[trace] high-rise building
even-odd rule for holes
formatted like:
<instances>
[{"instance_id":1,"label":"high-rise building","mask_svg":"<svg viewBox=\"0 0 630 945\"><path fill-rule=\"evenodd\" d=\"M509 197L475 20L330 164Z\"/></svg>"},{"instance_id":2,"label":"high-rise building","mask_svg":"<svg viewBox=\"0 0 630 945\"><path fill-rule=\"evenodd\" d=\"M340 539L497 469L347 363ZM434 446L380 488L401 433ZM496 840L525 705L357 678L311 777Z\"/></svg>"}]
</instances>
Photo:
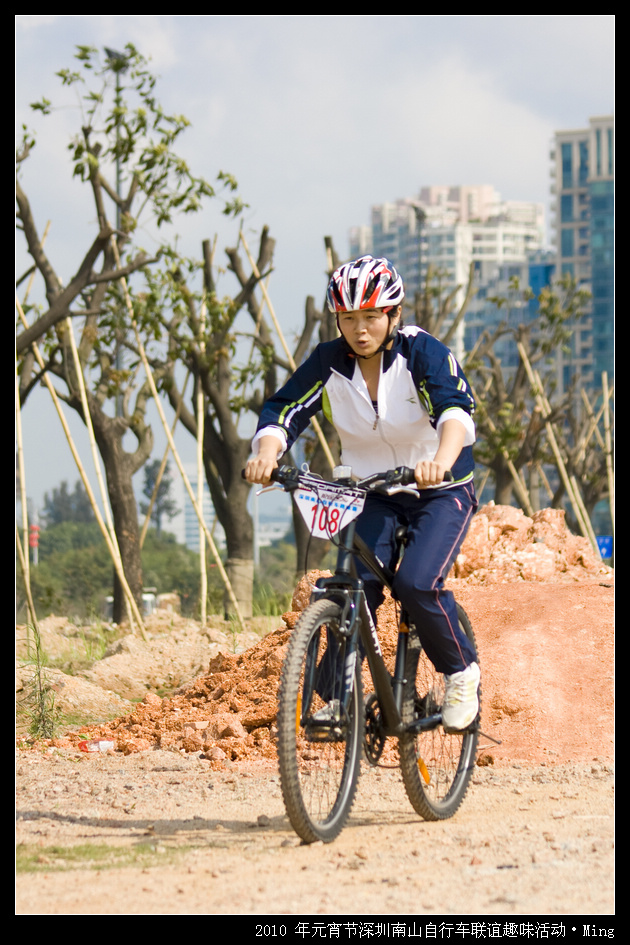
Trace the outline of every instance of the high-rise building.
<instances>
[{"instance_id":1,"label":"high-rise building","mask_svg":"<svg viewBox=\"0 0 630 945\"><path fill-rule=\"evenodd\" d=\"M519 354L513 333L519 325L532 323L539 316L538 297L543 289L552 284L555 277L555 257L549 249L530 254L526 261L505 263L498 265L480 264L477 272L476 291L466 310L464 330L464 347L466 352L471 352L484 332L492 333L501 326L511 330L500 336L493 347L494 355L500 362L508 377L519 366ZM526 300L522 293L525 288L531 289L532 297ZM498 297L506 300L500 308L494 300Z\"/></svg>"},{"instance_id":2,"label":"high-rise building","mask_svg":"<svg viewBox=\"0 0 630 945\"><path fill-rule=\"evenodd\" d=\"M175 535L178 542L187 546L190 550L198 552L200 547L200 527L198 517L180 474L173 477L173 495L177 505L180 510L169 525L167 530ZM204 521L211 533L217 547L221 550L225 545L225 537L222 527L215 520L215 513L207 483L204 479L203 485L201 509ZM194 494L197 498L197 466L193 463L185 463L184 468Z\"/></svg>"},{"instance_id":3,"label":"high-rise building","mask_svg":"<svg viewBox=\"0 0 630 945\"><path fill-rule=\"evenodd\" d=\"M552 209L557 275L568 273L574 277L578 285L589 290L592 297L584 317L577 322L572 337L572 351L561 356L560 381L566 387L574 374L579 373L582 385L599 387L604 370L612 379L614 367L614 116L592 117L586 129L556 131L552 152Z\"/></svg>"},{"instance_id":4,"label":"high-rise building","mask_svg":"<svg viewBox=\"0 0 630 945\"><path fill-rule=\"evenodd\" d=\"M544 213L542 204L502 200L494 188L488 185L454 187L434 186L421 188L417 198L407 198L371 207L371 226L353 227L350 232L350 255L355 257L369 252L376 256L385 256L396 265L404 279L407 296L411 297L425 281L429 265L439 271L442 284L445 288L460 287L454 304L462 303L471 265L484 268L523 263L534 253L542 249L544 232ZM457 355L461 356L463 344L463 327L453 346Z\"/></svg>"}]
</instances>

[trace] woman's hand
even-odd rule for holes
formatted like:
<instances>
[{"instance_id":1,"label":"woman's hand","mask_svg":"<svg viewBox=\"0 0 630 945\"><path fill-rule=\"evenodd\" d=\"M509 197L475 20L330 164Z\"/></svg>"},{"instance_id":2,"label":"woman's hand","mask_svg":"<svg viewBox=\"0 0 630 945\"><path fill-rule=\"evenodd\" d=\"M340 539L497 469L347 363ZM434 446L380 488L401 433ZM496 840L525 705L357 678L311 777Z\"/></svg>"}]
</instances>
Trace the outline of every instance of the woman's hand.
<instances>
[{"instance_id":1,"label":"woman's hand","mask_svg":"<svg viewBox=\"0 0 630 945\"><path fill-rule=\"evenodd\" d=\"M445 421L440 427L440 443L434 459L430 461L422 461L417 464L414 471L417 485L420 489L441 484L444 480L445 472L451 469L458 457L463 446L466 432L463 424L458 420L454 418Z\"/></svg>"},{"instance_id":2,"label":"woman's hand","mask_svg":"<svg viewBox=\"0 0 630 945\"><path fill-rule=\"evenodd\" d=\"M444 480L444 476L446 472L450 467L444 463L439 462L435 461L422 461L417 464L414 471L417 485L421 489L441 484Z\"/></svg>"},{"instance_id":3,"label":"woman's hand","mask_svg":"<svg viewBox=\"0 0 630 945\"><path fill-rule=\"evenodd\" d=\"M258 453L248 460L244 472L244 476L247 481L251 483L264 484L269 484L273 470L278 467L278 455L282 447L278 439L274 436L263 436L259 442L259 446Z\"/></svg>"}]
</instances>

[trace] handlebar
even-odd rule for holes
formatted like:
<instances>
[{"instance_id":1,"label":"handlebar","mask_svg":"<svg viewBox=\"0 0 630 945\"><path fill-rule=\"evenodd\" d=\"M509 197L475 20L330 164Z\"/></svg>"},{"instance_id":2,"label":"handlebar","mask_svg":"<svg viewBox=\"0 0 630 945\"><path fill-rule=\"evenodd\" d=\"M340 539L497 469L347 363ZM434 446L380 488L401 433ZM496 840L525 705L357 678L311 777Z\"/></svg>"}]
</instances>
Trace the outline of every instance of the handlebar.
<instances>
[{"instance_id":1,"label":"handlebar","mask_svg":"<svg viewBox=\"0 0 630 945\"><path fill-rule=\"evenodd\" d=\"M385 488L397 485L407 486L415 484L415 470L410 467L402 466L385 472L375 473L359 481L348 480L347 484L355 488L368 490L380 485ZM316 479L323 484L327 481L311 473L304 473L295 467L285 465L272 470L271 481L280 484L288 491L298 488L305 478ZM446 470L444 476L444 482L453 482L453 476L451 470ZM345 480L330 480L341 484ZM245 471L242 469L242 477L245 478Z\"/></svg>"}]
</instances>

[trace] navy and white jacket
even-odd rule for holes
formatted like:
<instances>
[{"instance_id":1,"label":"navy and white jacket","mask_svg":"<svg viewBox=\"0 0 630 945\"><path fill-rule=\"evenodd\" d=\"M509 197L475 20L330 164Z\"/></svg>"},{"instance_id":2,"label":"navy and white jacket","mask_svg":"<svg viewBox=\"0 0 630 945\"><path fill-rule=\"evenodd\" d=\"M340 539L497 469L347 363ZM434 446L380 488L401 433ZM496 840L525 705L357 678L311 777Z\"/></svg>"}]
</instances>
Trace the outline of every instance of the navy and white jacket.
<instances>
[{"instance_id":1,"label":"navy and white jacket","mask_svg":"<svg viewBox=\"0 0 630 945\"><path fill-rule=\"evenodd\" d=\"M265 403L252 445L254 454L261 436L271 434L279 439L279 455L289 449L317 411L322 410L339 433L342 449L341 463L351 467L353 476L362 478L379 471L404 465L414 467L418 461L434 459L439 443L438 429L445 420L455 418L466 427L465 445L453 468L454 485L473 478L472 444L475 440L474 401L462 369L448 348L427 332L415 326L399 328L391 349L383 352L377 404L372 403L359 364L342 338L320 344L280 390Z\"/></svg>"}]
</instances>

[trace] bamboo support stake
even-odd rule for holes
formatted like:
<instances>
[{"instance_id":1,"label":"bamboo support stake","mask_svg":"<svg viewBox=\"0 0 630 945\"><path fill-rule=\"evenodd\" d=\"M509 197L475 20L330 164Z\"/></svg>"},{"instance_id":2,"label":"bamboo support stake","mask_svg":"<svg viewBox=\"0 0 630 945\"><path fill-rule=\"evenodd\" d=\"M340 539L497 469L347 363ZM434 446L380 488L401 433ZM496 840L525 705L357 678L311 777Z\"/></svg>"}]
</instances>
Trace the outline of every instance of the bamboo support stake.
<instances>
[{"instance_id":1,"label":"bamboo support stake","mask_svg":"<svg viewBox=\"0 0 630 945\"><path fill-rule=\"evenodd\" d=\"M19 528L16 520L16 540L23 576L28 609L36 632L37 632L37 620L33 603L30 579L30 573L28 523L28 518L22 432L18 377L16 372L16 430L18 454L18 465L21 506L22 529L26 554L23 553L19 535ZM30 631L27 623L26 635L27 639L27 647L30 652Z\"/></svg>"},{"instance_id":2,"label":"bamboo support stake","mask_svg":"<svg viewBox=\"0 0 630 945\"><path fill-rule=\"evenodd\" d=\"M90 434L91 443L94 442L93 428L85 394L82 371L81 371L71 320L68 316L67 325L71 342L74 362L80 380L84 413ZM120 559L119 550L107 499L100 475L100 464L97 456L93 451L95 468L99 483L103 505L107 515L112 543L116 553ZM125 579L122 584L126 599L127 611L131 626L133 627L133 609L130 605L130 599L133 600ZM30 277L24 297L25 302L31 290L35 275L35 270ZM48 221L44 231L41 243L43 248L50 228L50 221ZM139 625L143 636L146 640L143 623L140 618ZM26 325L22 307L20 307L20 316L24 324ZM122 561L119 567L122 571ZM93 508L95 503L91 500Z\"/></svg>"},{"instance_id":3,"label":"bamboo support stake","mask_svg":"<svg viewBox=\"0 0 630 945\"><path fill-rule=\"evenodd\" d=\"M25 590L27 601L27 608L30 614L33 626L36 636L36 640L39 636L39 626L31 591L30 580L26 580L26 561L28 556L28 552L25 554L20 540L19 529L16 522L16 546L21 569L25 580ZM30 640L27 636L27 645L30 651Z\"/></svg>"},{"instance_id":4,"label":"bamboo support stake","mask_svg":"<svg viewBox=\"0 0 630 945\"><path fill-rule=\"evenodd\" d=\"M609 398L608 377L607 372L603 372L602 377L602 385L605 409L604 414L604 419L606 458L606 464L609 492L609 500L613 537L614 539L614 479L612 459L612 449L611 430L609 406Z\"/></svg>"},{"instance_id":5,"label":"bamboo support stake","mask_svg":"<svg viewBox=\"0 0 630 945\"><path fill-rule=\"evenodd\" d=\"M551 432L556 455L561 460L565 484L570 483L570 490L569 495L583 535L589 540L595 553L601 558L601 554L591 522L585 508L577 479L574 475L570 477L563 458L551 423L547 421L549 438ZM537 388L540 393L540 402L544 411L543 417L551 415L551 407L543 391L542 381L537 371L532 371Z\"/></svg>"},{"instance_id":6,"label":"bamboo support stake","mask_svg":"<svg viewBox=\"0 0 630 945\"><path fill-rule=\"evenodd\" d=\"M481 502L481 498L487 482L491 472L490 468L487 468L483 474L481 480L479 489L477 493L477 497L479 502Z\"/></svg>"},{"instance_id":7,"label":"bamboo support stake","mask_svg":"<svg viewBox=\"0 0 630 945\"><path fill-rule=\"evenodd\" d=\"M203 452L204 424L205 416L203 387L199 378L197 386L197 497L199 508L203 510ZM208 584L207 580L206 547L205 536L202 521L199 525L200 582L200 615L201 625L205 627L207 620L207 596ZM200 317L200 359L203 360L205 356L205 336L206 306L204 301L201 308Z\"/></svg>"},{"instance_id":8,"label":"bamboo support stake","mask_svg":"<svg viewBox=\"0 0 630 945\"><path fill-rule=\"evenodd\" d=\"M30 570L28 550L28 518L24 462L21 414L19 395L19 384L17 372L16 373L16 400L15 404L16 414L16 430L18 461L19 487L20 489L22 529L24 540L24 545L27 550L25 558L25 580L30 583Z\"/></svg>"},{"instance_id":9,"label":"bamboo support stake","mask_svg":"<svg viewBox=\"0 0 630 945\"><path fill-rule=\"evenodd\" d=\"M135 321L132 321L140 354L160 417L172 452L195 512L202 527L234 609L240 626L245 629L243 618L228 577L213 539L203 519L203 515L184 469L168 426L146 355L144 348L141 341Z\"/></svg>"},{"instance_id":10,"label":"bamboo support stake","mask_svg":"<svg viewBox=\"0 0 630 945\"><path fill-rule=\"evenodd\" d=\"M69 316L66 320L66 329L73 358L84 416L84 421L87 429L94 468L106 521L110 534L111 543L115 550L121 570L123 565L105 484L103 478L101 465L86 390L85 383L71 320ZM128 617L132 628L134 623L134 617L130 599L131 595L125 591L125 600Z\"/></svg>"},{"instance_id":11,"label":"bamboo support stake","mask_svg":"<svg viewBox=\"0 0 630 945\"><path fill-rule=\"evenodd\" d=\"M548 479L541 464L537 462L537 470L542 480L549 498L553 498L554 494Z\"/></svg>"},{"instance_id":12,"label":"bamboo support stake","mask_svg":"<svg viewBox=\"0 0 630 945\"><path fill-rule=\"evenodd\" d=\"M34 355L43 374L43 381L49 391L64 431L67 441L95 515L96 520L104 537L118 576L125 593L131 604L133 612L144 639L147 639L142 619L136 603L132 595L115 549L112 544L110 535L95 499L92 488L75 445L56 391L45 369L45 365L37 345L33 343L32 348ZM16 296L16 304L20 318L24 326L28 327L21 304Z\"/></svg>"},{"instance_id":13,"label":"bamboo support stake","mask_svg":"<svg viewBox=\"0 0 630 945\"><path fill-rule=\"evenodd\" d=\"M579 485L579 484L574 474L570 477L573 488L573 491L577 505L579 506L582 518L586 526L589 540L601 559L601 554L594 530L584 504Z\"/></svg>"},{"instance_id":14,"label":"bamboo support stake","mask_svg":"<svg viewBox=\"0 0 630 945\"><path fill-rule=\"evenodd\" d=\"M513 481L515 490L527 515L531 517L533 514L533 510L528 492L509 456L507 448L503 447L501 451ZM487 422L492 433L496 432L496 427L489 415L486 422ZM473 398L478 401L477 395L471 385L469 384Z\"/></svg>"},{"instance_id":15,"label":"bamboo support stake","mask_svg":"<svg viewBox=\"0 0 630 945\"><path fill-rule=\"evenodd\" d=\"M591 543L595 551L599 554L599 549L590 524L588 517L583 510L583 503L575 477L570 477L551 422L547 419L551 413L551 407L543 392L542 380L537 372L532 370L532 374L534 381L534 389L538 391L538 399L545 421L547 436L556 460L556 464L561 476L579 526L582 533Z\"/></svg>"},{"instance_id":16,"label":"bamboo support stake","mask_svg":"<svg viewBox=\"0 0 630 945\"><path fill-rule=\"evenodd\" d=\"M589 539L594 551L599 555L599 548L596 541L592 535L592 529L583 514L580 502L575 494L573 485L569 477L552 425L548 419L551 412L550 407L543 393L543 388L541 379L533 369L523 345L519 340L517 347L527 373L534 396L541 410L549 443L555 458L557 467L564 485L582 534Z\"/></svg>"},{"instance_id":17,"label":"bamboo support stake","mask_svg":"<svg viewBox=\"0 0 630 945\"><path fill-rule=\"evenodd\" d=\"M28 513L26 497L26 485L24 464L22 430L21 425L21 407L19 401L19 384L16 373L16 430L18 441L18 465L21 500L22 526L26 553L24 557L25 563L24 567L25 579L28 585L28 591L30 595L30 566L28 534ZM23 308L30 294L37 270L35 266L29 278L21 307L23 314ZM41 242L43 248L50 230L51 220L46 223Z\"/></svg>"},{"instance_id":18,"label":"bamboo support stake","mask_svg":"<svg viewBox=\"0 0 630 945\"><path fill-rule=\"evenodd\" d=\"M583 453L585 452L586 446L593 435L594 435L600 448L604 453L606 450L606 445L599 429L599 423L607 407L607 403L604 401L597 414L594 414L592 406L589 400L583 387L580 391L582 400L590 420L589 428L584 438L583 447Z\"/></svg>"},{"instance_id":19,"label":"bamboo support stake","mask_svg":"<svg viewBox=\"0 0 630 945\"><path fill-rule=\"evenodd\" d=\"M170 450L169 446L167 443L158 473L141 532L139 544L142 550L148 529L153 508L157 495L166 467ZM179 419L182 400L180 400L177 407L171 431L174 434ZM182 399L187 387L190 372L187 372L182 391Z\"/></svg>"},{"instance_id":20,"label":"bamboo support stake","mask_svg":"<svg viewBox=\"0 0 630 945\"><path fill-rule=\"evenodd\" d=\"M134 331L138 349L152 394L156 408L160 417L166 436L186 489L198 519L204 530L207 541L213 555L236 615L240 627L244 630L245 626L244 621L230 582L213 539L203 519L203 515L184 469L167 422L154 379L135 319L126 280L123 276L121 282L132 327ZM117 246L113 242L115 255L118 263Z\"/></svg>"},{"instance_id":21,"label":"bamboo support stake","mask_svg":"<svg viewBox=\"0 0 630 945\"><path fill-rule=\"evenodd\" d=\"M261 279L256 263L251 254L243 233L241 229L239 236L241 240L254 274L256 278L260 280L261 289L270 315L284 351L287 357L291 369L295 371L297 366L287 345L265 286ZM311 423L332 470L336 465L329 446L325 438L320 425L316 417L311 417Z\"/></svg>"}]
</instances>

